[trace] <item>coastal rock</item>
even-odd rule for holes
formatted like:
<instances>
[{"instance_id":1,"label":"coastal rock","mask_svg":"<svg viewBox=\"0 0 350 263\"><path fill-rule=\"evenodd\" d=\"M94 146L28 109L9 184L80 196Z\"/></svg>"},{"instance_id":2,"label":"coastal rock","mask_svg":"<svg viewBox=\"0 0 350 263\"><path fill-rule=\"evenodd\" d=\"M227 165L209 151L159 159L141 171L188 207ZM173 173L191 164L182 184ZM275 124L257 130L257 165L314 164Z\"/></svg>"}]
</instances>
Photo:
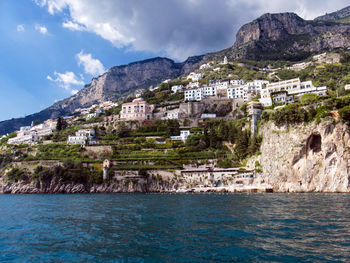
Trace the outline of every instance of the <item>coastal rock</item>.
<instances>
[{"instance_id":1,"label":"coastal rock","mask_svg":"<svg viewBox=\"0 0 350 263\"><path fill-rule=\"evenodd\" d=\"M312 123L307 125L296 125L292 127L278 127L271 123L266 124L259 129L264 138L261 147L261 155L250 160L249 164L253 167L256 160L260 163L263 171L261 175L264 181L273 187L274 192L350 192L350 153L349 128L346 124L329 121L321 124Z\"/></svg>"}]
</instances>

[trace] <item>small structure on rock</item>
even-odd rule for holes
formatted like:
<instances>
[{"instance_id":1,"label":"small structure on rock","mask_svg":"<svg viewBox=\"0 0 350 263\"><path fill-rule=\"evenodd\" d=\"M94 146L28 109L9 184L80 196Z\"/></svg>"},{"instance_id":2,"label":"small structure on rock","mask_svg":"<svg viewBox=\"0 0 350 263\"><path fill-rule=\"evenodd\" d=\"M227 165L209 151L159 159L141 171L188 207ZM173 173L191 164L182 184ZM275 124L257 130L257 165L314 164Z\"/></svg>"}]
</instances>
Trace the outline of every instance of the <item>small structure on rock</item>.
<instances>
[{"instance_id":1,"label":"small structure on rock","mask_svg":"<svg viewBox=\"0 0 350 263\"><path fill-rule=\"evenodd\" d=\"M105 181L107 179L108 175L108 171L110 167L110 162L107 158L105 161L104 159L103 166L103 181Z\"/></svg>"}]
</instances>

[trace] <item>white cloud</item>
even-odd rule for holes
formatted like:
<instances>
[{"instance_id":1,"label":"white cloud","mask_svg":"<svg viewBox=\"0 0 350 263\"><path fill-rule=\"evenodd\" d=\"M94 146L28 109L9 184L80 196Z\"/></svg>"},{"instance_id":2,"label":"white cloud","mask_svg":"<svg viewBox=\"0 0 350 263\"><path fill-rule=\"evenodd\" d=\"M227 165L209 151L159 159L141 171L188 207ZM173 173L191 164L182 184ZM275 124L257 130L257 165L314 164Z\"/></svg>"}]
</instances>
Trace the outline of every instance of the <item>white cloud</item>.
<instances>
[{"instance_id":1,"label":"white cloud","mask_svg":"<svg viewBox=\"0 0 350 263\"><path fill-rule=\"evenodd\" d=\"M44 35L48 34L48 29L44 26L36 24L35 26L35 30L39 32Z\"/></svg>"},{"instance_id":2,"label":"white cloud","mask_svg":"<svg viewBox=\"0 0 350 263\"><path fill-rule=\"evenodd\" d=\"M135 0L131 1L119 0L36 0L37 4L46 8L50 14L65 12L65 16L68 20L62 25L72 30L84 30L94 33L107 40L117 47L126 47L132 50L152 52L156 54L164 54L176 59L184 59L189 56L222 49L231 46L234 42L236 33L239 27L267 12L273 13L278 12L295 12L306 19L311 19L316 16L342 8L349 4L348 0L331 1L327 0L268 0L173 0L169 1L159 0Z\"/></svg>"},{"instance_id":3,"label":"white cloud","mask_svg":"<svg viewBox=\"0 0 350 263\"><path fill-rule=\"evenodd\" d=\"M94 76L101 75L105 72L105 69L102 63L97 59L92 58L92 55L90 54L86 54L82 51L76 55L76 57L78 61L78 65L81 66L81 64L84 68L85 73L89 74Z\"/></svg>"},{"instance_id":4,"label":"white cloud","mask_svg":"<svg viewBox=\"0 0 350 263\"><path fill-rule=\"evenodd\" d=\"M20 32L24 32L25 30L25 28L23 24L19 24L21 25L17 25L17 31Z\"/></svg>"},{"instance_id":5,"label":"white cloud","mask_svg":"<svg viewBox=\"0 0 350 263\"><path fill-rule=\"evenodd\" d=\"M82 78L80 76L80 80L73 72L68 72L62 73L54 72L54 74L55 78L52 77L48 75L47 78L49 80L53 82L55 82L62 88L69 92L73 95L77 93L78 91L77 89L73 89L72 86L76 86L75 87L84 85L84 82Z\"/></svg>"},{"instance_id":6,"label":"white cloud","mask_svg":"<svg viewBox=\"0 0 350 263\"><path fill-rule=\"evenodd\" d=\"M67 22L63 22L62 25L63 27L68 29L72 31L86 31L87 29L83 26L79 24L72 21L65 21Z\"/></svg>"}]
</instances>

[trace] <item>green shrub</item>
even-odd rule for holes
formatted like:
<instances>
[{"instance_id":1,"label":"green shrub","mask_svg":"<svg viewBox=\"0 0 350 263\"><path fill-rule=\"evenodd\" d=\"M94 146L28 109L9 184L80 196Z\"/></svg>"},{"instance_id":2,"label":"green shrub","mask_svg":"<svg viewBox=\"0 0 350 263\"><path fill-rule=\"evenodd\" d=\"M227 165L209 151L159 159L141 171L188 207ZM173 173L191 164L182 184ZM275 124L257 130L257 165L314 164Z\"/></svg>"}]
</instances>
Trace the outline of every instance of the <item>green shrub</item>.
<instances>
[{"instance_id":1,"label":"green shrub","mask_svg":"<svg viewBox=\"0 0 350 263\"><path fill-rule=\"evenodd\" d=\"M341 119L345 122L350 122L350 105L348 106L346 106L340 109L339 111L339 115Z\"/></svg>"},{"instance_id":2,"label":"green shrub","mask_svg":"<svg viewBox=\"0 0 350 263\"><path fill-rule=\"evenodd\" d=\"M24 169L16 168L12 168L7 174L7 176L8 180L16 183L20 181L24 181L28 179L28 177L26 171Z\"/></svg>"}]
</instances>

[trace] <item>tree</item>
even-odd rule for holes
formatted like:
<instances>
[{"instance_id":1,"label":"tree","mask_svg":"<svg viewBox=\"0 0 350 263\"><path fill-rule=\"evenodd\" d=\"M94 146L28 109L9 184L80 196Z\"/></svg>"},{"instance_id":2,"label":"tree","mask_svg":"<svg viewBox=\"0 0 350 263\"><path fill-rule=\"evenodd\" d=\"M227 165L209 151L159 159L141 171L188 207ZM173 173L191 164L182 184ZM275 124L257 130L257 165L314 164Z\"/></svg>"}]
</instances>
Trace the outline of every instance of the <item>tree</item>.
<instances>
[{"instance_id":1,"label":"tree","mask_svg":"<svg viewBox=\"0 0 350 263\"><path fill-rule=\"evenodd\" d=\"M66 121L61 117L60 117L57 119L56 130L59 131L66 129L68 125Z\"/></svg>"},{"instance_id":2,"label":"tree","mask_svg":"<svg viewBox=\"0 0 350 263\"><path fill-rule=\"evenodd\" d=\"M308 105L316 103L319 99L319 96L317 94L313 93L309 93L302 95L300 98L300 102L305 105Z\"/></svg>"},{"instance_id":3,"label":"tree","mask_svg":"<svg viewBox=\"0 0 350 263\"><path fill-rule=\"evenodd\" d=\"M342 108L339 111L339 115L343 121L344 120L346 122L350 122L350 106L346 106Z\"/></svg>"},{"instance_id":4,"label":"tree","mask_svg":"<svg viewBox=\"0 0 350 263\"><path fill-rule=\"evenodd\" d=\"M128 137L131 131L129 127L128 128L124 122L121 122L117 129L117 136L121 138L126 137Z\"/></svg>"}]
</instances>

